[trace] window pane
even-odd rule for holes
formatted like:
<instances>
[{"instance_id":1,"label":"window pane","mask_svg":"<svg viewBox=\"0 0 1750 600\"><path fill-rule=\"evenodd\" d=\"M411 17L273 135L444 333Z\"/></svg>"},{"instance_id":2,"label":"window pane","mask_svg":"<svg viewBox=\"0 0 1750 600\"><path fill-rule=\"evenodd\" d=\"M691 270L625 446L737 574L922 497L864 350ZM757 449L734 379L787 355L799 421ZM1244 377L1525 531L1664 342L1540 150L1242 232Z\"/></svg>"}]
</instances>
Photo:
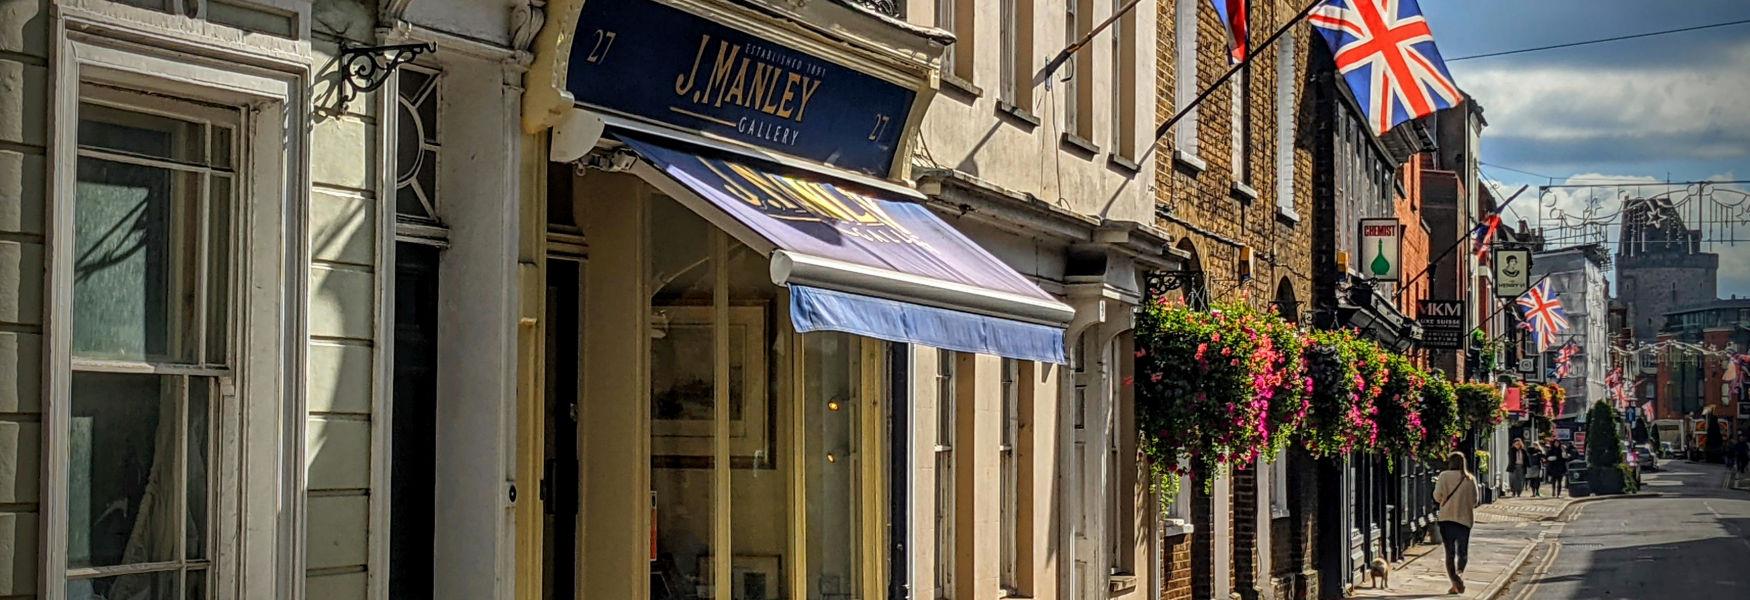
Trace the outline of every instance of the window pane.
<instances>
[{"instance_id":1,"label":"window pane","mask_svg":"<svg viewBox=\"0 0 1750 600\"><path fill-rule=\"evenodd\" d=\"M654 514L656 544L650 579L651 598L692 598L714 585L714 560L734 560L715 551L714 526L716 517L715 474L718 440L714 423L717 409L713 303L715 277L711 251L712 229L704 220L672 200L658 197L650 205L648 281L653 282L650 331L651 439L651 509Z\"/></svg>"},{"instance_id":2,"label":"window pane","mask_svg":"<svg viewBox=\"0 0 1750 600\"><path fill-rule=\"evenodd\" d=\"M179 525L176 515L175 465L177 396L173 378L164 376L75 372L72 381L71 421L69 425L69 494L68 567L77 568L175 560ZM106 598L127 598L132 596L110 595Z\"/></svg>"},{"instance_id":3,"label":"window pane","mask_svg":"<svg viewBox=\"0 0 1750 600\"><path fill-rule=\"evenodd\" d=\"M74 318L73 351L80 356L142 360L153 359L183 360L190 357L190 297L195 269L191 263L194 236L187 223L199 192L198 175L82 157L78 163L75 208Z\"/></svg>"},{"instance_id":4,"label":"window pane","mask_svg":"<svg viewBox=\"0 0 1750 600\"><path fill-rule=\"evenodd\" d=\"M811 333L803 336L804 392L800 404L806 426L803 435L807 488L807 566L808 598L850 598L859 596L858 569L861 544L859 523L862 510L859 471L863 458L858 437L860 415L867 405L860 393L861 366L858 337L840 333Z\"/></svg>"},{"instance_id":5,"label":"window pane","mask_svg":"<svg viewBox=\"0 0 1750 600\"><path fill-rule=\"evenodd\" d=\"M211 422L210 409L214 392L212 380L205 378L193 378L189 381L186 462L187 515L186 524L186 551L189 559L206 558L209 487L208 482L209 445L210 439L209 430Z\"/></svg>"},{"instance_id":6,"label":"window pane","mask_svg":"<svg viewBox=\"0 0 1750 600\"><path fill-rule=\"evenodd\" d=\"M207 300L206 329L206 361L210 364L228 364L230 290L230 262L234 254L231 231L233 196L233 180L227 176L212 176L209 199L208 218Z\"/></svg>"},{"instance_id":7,"label":"window pane","mask_svg":"<svg viewBox=\"0 0 1750 600\"><path fill-rule=\"evenodd\" d=\"M731 241L727 264L729 280L731 367L731 390L730 475L732 598L775 600L805 597L790 592L785 577L795 563L788 544L793 513L788 485L793 453L785 428L778 427L780 415L793 414L787 380L790 370L780 357L791 357L788 351L773 351L773 327L762 326L763 316L775 314L777 287L771 284L768 261L752 248Z\"/></svg>"},{"instance_id":8,"label":"window pane","mask_svg":"<svg viewBox=\"0 0 1750 600\"><path fill-rule=\"evenodd\" d=\"M203 570L192 570L187 573L185 583L185 588L186 592L184 596L185 600L207 600L208 596L208 572Z\"/></svg>"},{"instance_id":9,"label":"window pane","mask_svg":"<svg viewBox=\"0 0 1750 600\"><path fill-rule=\"evenodd\" d=\"M205 164L204 125L166 117L122 110L94 104L81 104L78 134L79 146L195 164Z\"/></svg>"},{"instance_id":10,"label":"window pane","mask_svg":"<svg viewBox=\"0 0 1750 600\"><path fill-rule=\"evenodd\" d=\"M144 573L89 579L80 579L69 581L67 597L71 600L179 600L177 589L177 571Z\"/></svg>"},{"instance_id":11,"label":"window pane","mask_svg":"<svg viewBox=\"0 0 1750 600\"><path fill-rule=\"evenodd\" d=\"M226 127L213 127L212 132L212 145L208 163L217 168L229 169L234 167L233 129Z\"/></svg>"}]
</instances>

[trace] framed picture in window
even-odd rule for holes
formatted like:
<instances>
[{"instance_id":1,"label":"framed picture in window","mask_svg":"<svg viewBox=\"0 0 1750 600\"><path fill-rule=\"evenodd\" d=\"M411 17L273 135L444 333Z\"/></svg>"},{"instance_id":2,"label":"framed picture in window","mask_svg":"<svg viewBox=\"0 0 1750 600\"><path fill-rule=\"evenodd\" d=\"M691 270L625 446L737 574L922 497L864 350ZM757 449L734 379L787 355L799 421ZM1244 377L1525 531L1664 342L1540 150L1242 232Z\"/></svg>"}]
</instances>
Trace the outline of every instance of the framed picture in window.
<instances>
[{"instance_id":1,"label":"framed picture in window","mask_svg":"<svg viewBox=\"0 0 1750 600\"><path fill-rule=\"evenodd\" d=\"M786 596L781 593L782 557L775 554L737 554L731 556L731 571L730 600L777 600ZM701 555L698 560L700 583L698 591L700 598L714 598L714 580L713 555Z\"/></svg>"},{"instance_id":2,"label":"framed picture in window","mask_svg":"<svg viewBox=\"0 0 1750 600\"><path fill-rule=\"evenodd\" d=\"M654 308L651 321L651 409L653 466L665 468L710 468L713 456L715 352L713 341L712 308L697 306L666 306ZM727 334L729 338L728 368L729 454L733 468L774 468L772 407L768 395L766 324L765 307L730 307Z\"/></svg>"}]
</instances>

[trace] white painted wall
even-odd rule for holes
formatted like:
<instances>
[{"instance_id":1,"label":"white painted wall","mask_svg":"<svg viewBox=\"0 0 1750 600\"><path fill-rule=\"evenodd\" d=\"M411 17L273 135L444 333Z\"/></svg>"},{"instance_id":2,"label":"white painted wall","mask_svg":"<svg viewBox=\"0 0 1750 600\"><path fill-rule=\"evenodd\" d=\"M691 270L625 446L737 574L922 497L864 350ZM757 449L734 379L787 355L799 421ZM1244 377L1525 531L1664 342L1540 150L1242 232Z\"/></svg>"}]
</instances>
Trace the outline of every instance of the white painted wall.
<instances>
[{"instance_id":1,"label":"white painted wall","mask_svg":"<svg viewBox=\"0 0 1750 600\"><path fill-rule=\"evenodd\" d=\"M1131 156L1140 167L1133 172L1109 163L1115 147L1111 124L1116 115L1110 102L1113 54L1108 34L1100 35L1077 55L1078 60L1093 60L1091 81L1093 105L1082 110L1093 121L1089 140L1101 149L1091 157L1066 150L1060 139L1065 130L1061 78L1067 70L1061 68L1051 84L1020 82L1031 87L1032 102L1024 108L1040 119L1038 127L1020 126L1016 120L999 116L997 101L1001 75L1000 2L993 0L957 0L971 5L971 25L961 18L960 28L972 27L971 41L958 43L955 52L975 54L971 83L983 91L976 97L954 90L948 84L932 103L921 128L922 143L913 163L919 168L941 168L961 171L1000 188L1025 193L1079 213L1120 221L1153 223L1153 153L1147 154L1155 120L1156 0L1141 1L1124 22L1127 35L1135 35L1135 55L1123 58L1132 65L1135 88L1128 93L1137 108L1129 134L1139 156ZM1032 47L1022 50L1023 60L1031 60L1029 72L1038 73L1048 60L1071 42L1065 34L1065 3L1039 0L1015 0L1032 6ZM909 0L904 4L910 22L935 26L935 0ZM1081 0L1092 7L1091 23L1099 23L1125 2Z\"/></svg>"}]
</instances>

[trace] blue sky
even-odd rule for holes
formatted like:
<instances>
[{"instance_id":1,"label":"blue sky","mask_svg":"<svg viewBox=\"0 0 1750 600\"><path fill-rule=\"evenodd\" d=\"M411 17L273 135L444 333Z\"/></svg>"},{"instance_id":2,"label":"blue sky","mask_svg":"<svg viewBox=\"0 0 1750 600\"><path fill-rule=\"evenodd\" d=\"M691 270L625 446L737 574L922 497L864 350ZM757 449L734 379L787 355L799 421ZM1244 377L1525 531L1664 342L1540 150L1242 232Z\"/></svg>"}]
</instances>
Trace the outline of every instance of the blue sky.
<instances>
[{"instance_id":1,"label":"blue sky","mask_svg":"<svg viewBox=\"0 0 1750 600\"><path fill-rule=\"evenodd\" d=\"M1750 24L1575 48L1448 63L1458 84L1479 101L1490 124L1483 137L1484 174L1510 190L1527 183L1534 187L1514 205L1518 214L1536 223L1536 213L1577 215L1590 207L1602 214L1615 210L1617 190L1554 191L1540 198L1541 206L1530 202L1540 184L1570 182L1750 179ZM1750 19L1750 0L1420 0L1446 58L1737 20ZM1750 244L1713 249L1722 254L1721 295L1750 295ZM1730 203L1745 197L1723 191L1715 197ZM1651 185L1631 192L1658 193L1663 188ZM1750 228L1742 229L1739 236L1750 238Z\"/></svg>"}]
</instances>

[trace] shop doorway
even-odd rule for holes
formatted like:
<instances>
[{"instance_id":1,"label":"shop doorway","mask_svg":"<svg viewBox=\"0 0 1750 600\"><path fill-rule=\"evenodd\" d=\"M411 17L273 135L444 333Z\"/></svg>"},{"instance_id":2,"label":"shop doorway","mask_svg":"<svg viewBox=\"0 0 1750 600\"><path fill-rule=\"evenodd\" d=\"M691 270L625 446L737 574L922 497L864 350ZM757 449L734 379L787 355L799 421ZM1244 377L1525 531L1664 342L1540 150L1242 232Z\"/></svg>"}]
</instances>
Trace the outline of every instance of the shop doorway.
<instances>
[{"instance_id":1,"label":"shop doorway","mask_svg":"<svg viewBox=\"0 0 1750 600\"><path fill-rule=\"evenodd\" d=\"M579 489L578 417L580 384L579 355L581 279L582 261L568 257L550 257L548 261L545 309L545 373L542 498L543 502L543 600L571 600L576 598Z\"/></svg>"}]
</instances>

